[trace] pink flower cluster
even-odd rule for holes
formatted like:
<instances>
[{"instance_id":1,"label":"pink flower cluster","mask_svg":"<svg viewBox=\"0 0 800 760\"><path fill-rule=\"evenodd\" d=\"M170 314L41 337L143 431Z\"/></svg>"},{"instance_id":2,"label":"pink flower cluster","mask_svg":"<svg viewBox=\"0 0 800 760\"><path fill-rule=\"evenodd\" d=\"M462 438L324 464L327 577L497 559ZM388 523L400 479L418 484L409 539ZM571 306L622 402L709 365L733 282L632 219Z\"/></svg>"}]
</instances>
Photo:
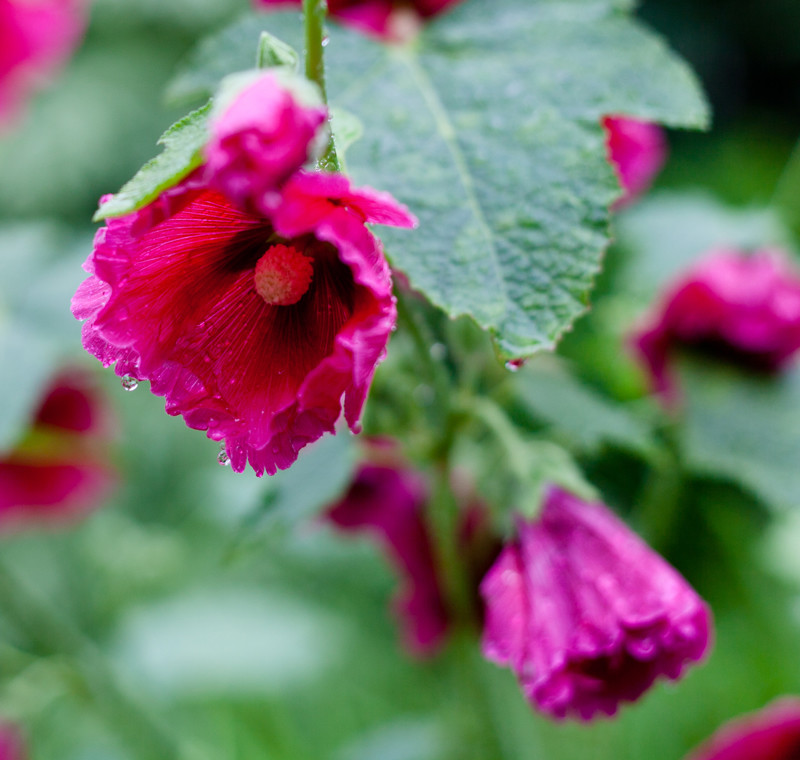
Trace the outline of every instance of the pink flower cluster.
<instances>
[{"instance_id":1,"label":"pink flower cluster","mask_svg":"<svg viewBox=\"0 0 800 760\"><path fill-rule=\"evenodd\" d=\"M330 16L358 30L388 41L403 41L414 34L423 21L438 15L462 0L328 0L328 12ZM254 0L256 5L265 8L298 7L302 5L302 0Z\"/></svg>"},{"instance_id":2,"label":"pink flower cluster","mask_svg":"<svg viewBox=\"0 0 800 760\"><path fill-rule=\"evenodd\" d=\"M344 175L301 170L321 122L321 108L302 103L269 72L240 93L229 109L212 123L206 164L145 208L109 222L96 235L94 250L84 266L90 275L73 298L73 314L84 320L84 347L121 376L150 381L153 393L164 396L169 414L182 414L187 424L224 443L233 469L242 472L248 462L259 476L293 464L301 448L333 429L342 412L354 432L376 367L383 357L396 314L389 269L379 240L365 226L367 222L412 227L416 220L389 196L367 188L355 189Z\"/></svg>"},{"instance_id":3,"label":"pink flower cluster","mask_svg":"<svg viewBox=\"0 0 800 760\"><path fill-rule=\"evenodd\" d=\"M488 659L513 669L529 701L540 710L556 718L577 717L588 721L598 714L613 715L621 702L637 700L660 675L677 680L689 663L701 660L708 649L712 624L708 607L677 572L599 503L588 503L558 488L550 488L539 518L533 522L519 521L517 539L506 546L480 586L487 607L482 649Z\"/></svg>"},{"instance_id":4,"label":"pink flower cluster","mask_svg":"<svg viewBox=\"0 0 800 760\"><path fill-rule=\"evenodd\" d=\"M67 58L81 38L85 24L81 0L0 0L0 124L15 114L31 90L53 73Z\"/></svg>"},{"instance_id":5,"label":"pink flower cluster","mask_svg":"<svg viewBox=\"0 0 800 760\"><path fill-rule=\"evenodd\" d=\"M116 479L105 452L110 432L109 416L97 392L83 373L65 372L53 381L36 412L30 429L13 450L0 459L0 529L6 530L33 523L69 519L97 505L108 495Z\"/></svg>"},{"instance_id":6,"label":"pink flower cluster","mask_svg":"<svg viewBox=\"0 0 800 760\"><path fill-rule=\"evenodd\" d=\"M800 274L783 253L773 249L761 249L749 255L736 250L720 249L708 253L693 267L670 286L644 324L632 337L632 345L649 373L654 390L669 402L675 401L677 391L669 369L669 358L680 348L690 348L721 357L745 367L766 372L780 371L800 349Z\"/></svg>"}]
</instances>

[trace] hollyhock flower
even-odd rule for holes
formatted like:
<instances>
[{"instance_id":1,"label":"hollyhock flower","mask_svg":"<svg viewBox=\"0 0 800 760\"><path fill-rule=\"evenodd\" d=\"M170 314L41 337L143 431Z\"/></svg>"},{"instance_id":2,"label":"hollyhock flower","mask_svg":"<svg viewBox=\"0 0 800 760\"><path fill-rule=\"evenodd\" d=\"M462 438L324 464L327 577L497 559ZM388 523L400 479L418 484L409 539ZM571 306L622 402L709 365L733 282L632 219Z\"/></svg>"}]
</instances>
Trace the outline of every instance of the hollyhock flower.
<instances>
[{"instance_id":1,"label":"hollyhock flower","mask_svg":"<svg viewBox=\"0 0 800 760\"><path fill-rule=\"evenodd\" d=\"M401 42L414 35L423 20L435 17L462 0L328 0L328 15L358 30L385 40ZM256 6L265 8L296 7L302 6L302 0L254 0Z\"/></svg>"},{"instance_id":2,"label":"hollyhock flower","mask_svg":"<svg viewBox=\"0 0 800 760\"><path fill-rule=\"evenodd\" d=\"M265 216L238 207L206 183L202 168L142 210L109 221L96 235L94 250L84 266L91 274L73 298L73 314L84 320L84 346L106 366L116 362L116 374L150 382L153 393L166 397L166 410L224 444L233 469L241 473L248 461L258 475L291 466L303 446L332 431L341 411L354 433L376 365L382 360L396 314L388 267L379 241L364 225L368 222L414 226L414 217L387 195L367 188L353 189L345 176L329 173L298 173L283 187L280 205Z\"/></svg>"},{"instance_id":3,"label":"hollyhock flower","mask_svg":"<svg viewBox=\"0 0 800 760\"><path fill-rule=\"evenodd\" d=\"M513 668L530 703L555 718L576 717L589 721L599 713L613 715L621 702L637 700L659 675L678 680L689 663L701 660L709 645L711 622L708 608L675 569L653 551L600 503L589 503L553 486L546 495L542 513L534 522L519 520L517 538L506 546L482 582L481 591L487 609L482 651L489 660Z\"/></svg>"},{"instance_id":4,"label":"hollyhock flower","mask_svg":"<svg viewBox=\"0 0 800 760\"><path fill-rule=\"evenodd\" d=\"M205 151L209 184L236 204L253 212L274 206L279 201L278 188L313 156L316 147L322 148L318 136L327 118L327 109L318 102L304 103L296 92L279 79L277 74L269 72L252 81L210 122L211 137Z\"/></svg>"},{"instance_id":5,"label":"hollyhock flower","mask_svg":"<svg viewBox=\"0 0 800 760\"><path fill-rule=\"evenodd\" d=\"M85 24L81 3L77 0L0 0L0 122L5 121L14 114L33 87L53 73L65 60L80 40Z\"/></svg>"},{"instance_id":6,"label":"hollyhock flower","mask_svg":"<svg viewBox=\"0 0 800 760\"><path fill-rule=\"evenodd\" d=\"M30 430L12 451L0 458L0 529L9 529L29 522L59 520L76 516L99 504L108 494L115 481L115 475L107 460L104 450L110 434L109 416L96 390L81 372L67 372L56 378L44 397L34 417Z\"/></svg>"},{"instance_id":7,"label":"hollyhock flower","mask_svg":"<svg viewBox=\"0 0 800 760\"><path fill-rule=\"evenodd\" d=\"M654 389L670 403L677 393L669 372L669 358L678 347L692 348L727 359L741 366L770 373L780 371L793 357L800 347L800 275L779 250L761 249L750 255L734 250L719 249L708 253L697 264L670 286L642 328L633 335L631 344L649 372Z\"/></svg>"},{"instance_id":8,"label":"hollyhock flower","mask_svg":"<svg viewBox=\"0 0 800 760\"><path fill-rule=\"evenodd\" d=\"M724 726L706 743L689 756L686 760L796 760L800 755L800 698L788 697L779 700L759 711L732 721Z\"/></svg>"},{"instance_id":9,"label":"hollyhock flower","mask_svg":"<svg viewBox=\"0 0 800 760\"><path fill-rule=\"evenodd\" d=\"M618 116L610 116L603 119L603 125L607 133L607 146L609 159L615 168L624 192L623 196L614 203L614 208L618 209L627 205L647 190L666 161L667 144L663 129L656 124L628 117Z\"/></svg>"},{"instance_id":10,"label":"hollyhock flower","mask_svg":"<svg viewBox=\"0 0 800 760\"><path fill-rule=\"evenodd\" d=\"M434 553L432 540L425 514L430 498L429 488L422 475L403 464L390 442L371 440L369 462L360 466L352 484L342 499L328 510L326 517L341 531L353 533L364 532L372 535L387 553L404 582L393 604L394 612L402 627L406 646L412 654L422 657L435 654L444 644L454 622L453 615L446 600ZM496 554L496 542L490 533L485 509L463 484L458 484L456 495L464 505L458 530L457 540L465 570L476 591L473 615L480 615L477 593L478 582Z\"/></svg>"}]
</instances>

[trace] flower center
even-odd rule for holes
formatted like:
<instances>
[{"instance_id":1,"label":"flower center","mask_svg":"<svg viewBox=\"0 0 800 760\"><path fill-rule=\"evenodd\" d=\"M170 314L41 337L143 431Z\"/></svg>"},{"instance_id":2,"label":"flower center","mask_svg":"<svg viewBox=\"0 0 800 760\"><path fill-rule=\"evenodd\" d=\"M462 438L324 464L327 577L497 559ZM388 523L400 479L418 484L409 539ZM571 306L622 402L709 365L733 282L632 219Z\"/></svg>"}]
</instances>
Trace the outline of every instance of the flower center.
<instances>
[{"instance_id":1,"label":"flower center","mask_svg":"<svg viewBox=\"0 0 800 760\"><path fill-rule=\"evenodd\" d=\"M256 264L254 275L254 282L256 291L268 305L287 306L297 303L308 290L313 276L312 258L301 253L293 247L277 243L266 250Z\"/></svg>"}]
</instances>

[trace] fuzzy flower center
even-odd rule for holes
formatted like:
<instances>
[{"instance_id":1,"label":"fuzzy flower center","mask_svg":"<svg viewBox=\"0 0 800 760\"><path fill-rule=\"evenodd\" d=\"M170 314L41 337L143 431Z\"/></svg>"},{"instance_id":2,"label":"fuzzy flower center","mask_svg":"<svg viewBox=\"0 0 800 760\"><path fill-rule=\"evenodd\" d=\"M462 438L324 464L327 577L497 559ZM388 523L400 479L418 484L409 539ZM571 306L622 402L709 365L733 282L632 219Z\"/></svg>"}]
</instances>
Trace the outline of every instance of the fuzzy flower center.
<instances>
[{"instance_id":1,"label":"fuzzy flower center","mask_svg":"<svg viewBox=\"0 0 800 760\"><path fill-rule=\"evenodd\" d=\"M285 306L297 303L308 290L313 276L312 258L303 254L291 246L276 244L267 249L256 264L254 275L255 290L268 305Z\"/></svg>"}]
</instances>

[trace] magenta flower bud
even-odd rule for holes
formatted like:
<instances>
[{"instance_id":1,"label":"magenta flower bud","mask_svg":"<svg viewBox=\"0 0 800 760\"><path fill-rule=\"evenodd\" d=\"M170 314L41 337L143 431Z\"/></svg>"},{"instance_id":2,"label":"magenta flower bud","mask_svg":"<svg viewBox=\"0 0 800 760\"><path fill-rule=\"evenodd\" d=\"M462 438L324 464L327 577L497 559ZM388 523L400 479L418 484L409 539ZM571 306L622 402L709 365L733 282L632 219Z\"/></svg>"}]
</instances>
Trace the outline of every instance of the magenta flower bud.
<instances>
[{"instance_id":1,"label":"magenta flower bud","mask_svg":"<svg viewBox=\"0 0 800 760\"><path fill-rule=\"evenodd\" d=\"M576 717L589 721L598 714L614 715L621 702L635 701L661 676L678 680L689 663L701 660L709 648L712 620L707 606L680 575L600 503L588 503L556 487L549 488L540 516L532 522L519 519L517 539L507 545L480 585L486 611L482 650L487 659L513 669L530 704L554 718Z\"/></svg>"},{"instance_id":2,"label":"magenta flower bud","mask_svg":"<svg viewBox=\"0 0 800 760\"><path fill-rule=\"evenodd\" d=\"M205 184L203 168L138 212L110 220L96 235L94 250L84 266L90 275L73 298L73 315L84 320L84 347L106 366L116 363L116 374L150 382L152 392L165 397L167 413L183 415L188 427L206 431L209 438L225 442L225 455L237 473L249 463L258 475L290 467L304 446L331 431L342 412L354 433L377 364L383 359L396 314L389 269L379 240L364 225L369 222L413 226L416 219L386 194L351 187L347 177L330 173L295 174L282 189L279 205L266 216L248 212Z\"/></svg>"},{"instance_id":3,"label":"magenta flower bud","mask_svg":"<svg viewBox=\"0 0 800 760\"><path fill-rule=\"evenodd\" d=\"M649 372L654 390L670 402L675 400L676 390L669 371L669 359L678 347L690 348L727 359L747 368L768 372L779 372L793 357L800 347L800 275L779 250L762 249L750 255L734 250L716 250L707 254L685 274L669 287L641 329L632 336L632 345Z\"/></svg>"},{"instance_id":4,"label":"magenta flower bud","mask_svg":"<svg viewBox=\"0 0 800 760\"><path fill-rule=\"evenodd\" d=\"M108 495L116 480L115 472L109 463L105 452L111 433L109 415L97 391L86 376L78 372L68 372L59 376L45 394L35 415L30 429L14 448L0 459L0 530L10 530L36 523L65 521L76 517L99 505Z\"/></svg>"},{"instance_id":5,"label":"magenta flower bud","mask_svg":"<svg viewBox=\"0 0 800 760\"><path fill-rule=\"evenodd\" d=\"M609 159L615 169L624 192L623 196L615 202L614 209L619 209L629 204L647 190L665 163L668 149L663 129L657 124L621 116L603 118L603 125L607 133L607 144Z\"/></svg>"},{"instance_id":6,"label":"magenta flower bud","mask_svg":"<svg viewBox=\"0 0 800 760\"><path fill-rule=\"evenodd\" d=\"M717 731L713 737L689 756L685 760L796 760L800 755L800 699L793 697L785 697L771 704L762 710L737 719L730 722Z\"/></svg>"},{"instance_id":7,"label":"magenta flower bud","mask_svg":"<svg viewBox=\"0 0 800 760\"><path fill-rule=\"evenodd\" d=\"M353 28L386 41L401 42L414 35L424 20L434 17L460 2L462 0L328 0L328 12L330 16ZM255 6L265 8L298 7L302 5L302 0L254 0Z\"/></svg>"},{"instance_id":8,"label":"magenta flower bud","mask_svg":"<svg viewBox=\"0 0 800 760\"><path fill-rule=\"evenodd\" d=\"M85 22L82 3L77 0L0 0L0 123L12 118L32 90L51 76L65 61L78 43L83 33Z\"/></svg>"},{"instance_id":9,"label":"magenta flower bud","mask_svg":"<svg viewBox=\"0 0 800 760\"><path fill-rule=\"evenodd\" d=\"M205 149L209 184L237 205L256 213L275 205L279 198L276 192L289 178L314 156L314 147L320 147L318 137L327 117L327 109L320 104L307 105L273 73L267 72L245 87L225 109L210 121L211 137Z\"/></svg>"},{"instance_id":10,"label":"magenta flower bud","mask_svg":"<svg viewBox=\"0 0 800 760\"><path fill-rule=\"evenodd\" d=\"M421 475L407 468L388 464L366 464L361 466L344 498L328 510L327 516L341 531L369 533L383 547L402 579L402 587L394 602L393 608L404 633L404 642L411 653L418 656L427 656L435 653L443 643L449 628L450 618L436 572L433 550L423 512L429 497L427 485Z\"/></svg>"}]
</instances>

